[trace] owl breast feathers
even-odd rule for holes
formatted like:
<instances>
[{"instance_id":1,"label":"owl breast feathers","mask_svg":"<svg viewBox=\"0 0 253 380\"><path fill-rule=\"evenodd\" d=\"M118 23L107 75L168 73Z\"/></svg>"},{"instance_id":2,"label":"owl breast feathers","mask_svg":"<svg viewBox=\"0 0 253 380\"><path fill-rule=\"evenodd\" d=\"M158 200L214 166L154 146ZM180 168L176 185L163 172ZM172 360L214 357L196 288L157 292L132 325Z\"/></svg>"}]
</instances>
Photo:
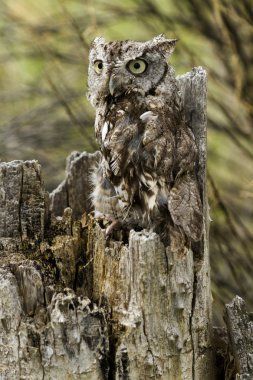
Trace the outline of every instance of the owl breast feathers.
<instances>
[{"instance_id":1,"label":"owl breast feathers","mask_svg":"<svg viewBox=\"0 0 253 380\"><path fill-rule=\"evenodd\" d=\"M102 155L101 162L92 174L93 188L92 199L96 215L104 217L111 221L111 229L117 224L132 228L149 228L159 233L175 231L186 239L196 241L202 237L202 208L196 176L197 149L193 133L182 118L181 102L174 72L167 60L174 48L176 40L170 40L161 35L147 42L119 41L106 43L102 38L96 38L91 47L89 70L89 98L96 111L95 131Z\"/></svg>"}]
</instances>

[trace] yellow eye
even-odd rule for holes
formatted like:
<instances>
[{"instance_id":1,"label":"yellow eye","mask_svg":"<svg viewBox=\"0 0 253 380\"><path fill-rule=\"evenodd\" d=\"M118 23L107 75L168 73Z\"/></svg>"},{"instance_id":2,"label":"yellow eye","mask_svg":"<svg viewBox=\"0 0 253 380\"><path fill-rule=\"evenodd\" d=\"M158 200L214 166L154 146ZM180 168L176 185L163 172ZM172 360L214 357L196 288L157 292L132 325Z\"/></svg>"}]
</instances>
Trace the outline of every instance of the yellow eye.
<instances>
[{"instance_id":1,"label":"yellow eye","mask_svg":"<svg viewBox=\"0 0 253 380\"><path fill-rule=\"evenodd\" d=\"M147 63L142 59L140 59L130 60L127 66L129 70L132 74L137 75L144 73L147 67Z\"/></svg>"},{"instance_id":2,"label":"yellow eye","mask_svg":"<svg viewBox=\"0 0 253 380\"><path fill-rule=\"evenodd\" d=\"M97 74L101 74L103 69L103 64L102 60L96 60L94 63L94 69Z\"/></svg>"}]
</instances>

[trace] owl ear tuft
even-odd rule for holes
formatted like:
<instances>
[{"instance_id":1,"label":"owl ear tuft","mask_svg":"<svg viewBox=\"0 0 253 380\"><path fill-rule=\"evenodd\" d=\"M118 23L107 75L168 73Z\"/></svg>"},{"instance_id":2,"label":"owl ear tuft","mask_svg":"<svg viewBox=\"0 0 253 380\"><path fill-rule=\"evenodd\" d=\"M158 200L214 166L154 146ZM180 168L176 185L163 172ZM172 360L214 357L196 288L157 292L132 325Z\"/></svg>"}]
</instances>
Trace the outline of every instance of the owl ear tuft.
<instances>
[{"instance_id":1,"label":"owl ear tuft","mask_svg":"<svg viewBox=\"0 0 253 380\"><path fill-rule=\"evenodd\" d=\"M178 39L166 39L164 34L160 34L152 39L151 42L151 48L160 52L166 57L169 57L172 53L174 50L177 40Z\"/></svg>"},{"instance_id":2,"label":"owl ear tuft","mask_svg":"<svg viewBox=\"0 0 253 380\"><path fill-rule=\"evenodd\" d=\"M100 45L100 46L105 44L106 42L104 38L102 37L97 37L92 41L91 46L91 48L94 48Z\"/></svg>"}]
</instances>

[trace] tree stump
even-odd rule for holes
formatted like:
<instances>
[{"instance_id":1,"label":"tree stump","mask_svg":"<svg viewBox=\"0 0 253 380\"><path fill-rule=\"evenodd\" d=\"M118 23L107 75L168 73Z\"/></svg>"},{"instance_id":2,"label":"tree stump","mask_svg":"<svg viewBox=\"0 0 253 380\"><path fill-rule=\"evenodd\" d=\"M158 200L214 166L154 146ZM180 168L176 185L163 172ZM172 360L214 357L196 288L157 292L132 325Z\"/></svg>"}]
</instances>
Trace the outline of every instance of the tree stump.
<instances>
[{"instance_id":1,"label":"tree stump","mask_svg":"<svg viewBox=\"0 0 253 380\"><path fill-rule=\"evenodd\" d=\"M196 244L183 256L178 256L163 245L158 235L144 230L140 232L132 230L129 235L120 232L110 239L106 238L104 225L85 213L80 220L83 211L90 212L89 193L89 171L99 158L100 154L74 153L68 161L66 179L50 196L44 191L39 163L33 161L5 163L0 164L0 364L0 378L6 380L25 379L29 380L76 379L143 380L147 379L176 380L214 379L211 345L211 311L210 272L208 252L208 212L206 196L206 72L201 68L196 68L191 72L177 78L184 101L185 118L194 132L199 151L197 172L204 210L204 232L202 241Z\"/></svg>"},{"instance_id":2,"label":"tree stump","mask_svg":"<svg viewBox=\"0 0 253 380\"><path fill-rule=\"evenodd\" d=\"M253 378L253 323L250 319L250 317L246 310L246 306L244 301L240 297L236 296L233 301L225 306L225 321L227 326L227 330L229 342L229 347L230 361L232 357L233 358L231 367L231 360L228 364L228 368L232 368L237 380L249 380ZM229 379L228 370L226 376L226 380Z\"/></svg>"}]
</instances>

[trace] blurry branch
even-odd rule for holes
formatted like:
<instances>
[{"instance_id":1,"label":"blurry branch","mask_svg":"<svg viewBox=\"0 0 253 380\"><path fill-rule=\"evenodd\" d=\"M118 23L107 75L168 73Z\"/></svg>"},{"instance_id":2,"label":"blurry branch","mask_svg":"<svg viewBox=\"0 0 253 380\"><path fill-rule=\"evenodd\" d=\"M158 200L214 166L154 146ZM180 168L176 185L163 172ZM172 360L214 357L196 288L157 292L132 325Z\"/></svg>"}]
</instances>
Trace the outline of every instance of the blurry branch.
<instances>
[{"instance_id":1,"label":"blurry branch","mask_svg":"<svg viewBox=\"0 0 253 380\"><path fill-rule=\"evenodd\" d=\"M6 131L7 134L15 133L15 129L16 130L20 129L20 126L23 125L31 124L35 126L46 122L45 115L49 116L57 109L62 105L62 100L57 99L53 101L48 105L36 107L31 110L29 110L12 118L2 125ZM55 121L52 116L52 123L48 118L47 123L51 125L61 124L63 119L56 120ZM83 116L80 122L83 125L87 125L91 123L91 121ZM71 102L71 97L66 97L64 102ZM84 134L83 132L82 130L82 134Z\"/></svg>"},{"instance_id":2,"label":"blurry branch","mask_svg":"<svg viewBox=\"0 0 253 380\"><path fill-rule=\"evenodd\" d=\"M34 123L39 122L45 121L45 115L49 116L51 114L61 105L61 103L58 99L50 102L50 104L45 106L39 106L32 109L33 110L30 109L11 118L6 122L2 124L3 129L5 130L5 134L13 134L20 129L20 126L30 124L34 125Z\"/></svg>"},{"instance_id":3,"label":"blurry branch","mask_svg":"<svg viewBox=\"0 0 253 380\"><path fill-rule=\"evenodd\" d=\"M70 13L65 6L63 1L62 0L58 0L59 4L60 4L64 14L70 22L70 26L71 25L74 32L77 36L83 47L88 50L89 49L89 45L83 35L83 31L82 31L76 18L73 17Z\"/></svg>"},{"instance_id":4,"label":"blurry branch","mask_svg":"<svg viewBox=\"0 0 253 380\"><path fill-rule=\"evenodd\" d=\"M211 262L213 273L215 298L223 302L229 300L234 294L238 294L250 300L253 286L253 279L251 275L249 275L249 268L251 268L253 264L253 260L251 251L253 236L237 214L234 213L231 208L228 208L217 187L210 173L208 171L208 179L214 199L217 204L215 213L217 214L217 209L221 210L225 218L225 222L221 223L217 223L217 220L211 227L211 237L212 247ZM226 276L220 270L220 266L225 268L222 264L221 259L223 260L230 272L232 277L231 278L225 269ZM218 252L221 256L220 260L217 254ZM215 248L218 251L215 253ZM240 229L241 233L238 232Z\"/></svg>"},{"instance_id":5,"label":"blurry branch","mask_svg":"<svg viewBox=\"0 0 253 380\"><path fill-rule=\"evenodd\" d=\"M237 137L235 133L229 128L224 127L224 130L233 141L237 147L238 146L241 150L242 152L252 160L253 158L253 154L252 150L248 150L241 142Z\"/></svg>"},{"instance_id":6,"label":"blurry branch","mask_svg":"<svg viewBox=\"0 0 253 380\"><path fill-rule=\"evenodd\" d=\"M36 96L40 98L50 99L52 96L52 91L46 90L48 89L41 88L27 87L29 88L24 88L21 90L16 90L14 95L12 91L8 92L4 92L0 93L0 103L18 102L22 101L21 102L25 99L34 98L32 97ZM80 96L80 93L79 95L76 96Z\"/></svg>"},{"instance_id":7,"label":"blurry branch","mask_svg":"<svg viewBox=\"0 0 253 380\"><path fill-rule=\"evenodd\" d=\"M78 13L78 15L73 16L64 4L63 0L58 0L58 2L61 7L61 11L50 15L50 17L45 18L36 23L37 24L29 22L22 17L15 13L7 7L0 16L5 19L8 31L12 28L28 32L32 35L38 38L48 36L55 38L63 37L67 34L75 38L78 37L79 40L84 48L88 48L89 46L83 34L87 29L90 30L91 16L88 12ZM103 17L96 18L96 25L100 27L114 21L114 16L107 13L102 16ZM86 10L85 4L80 1L80 6L82 5L84 10ZM71 33L71 29L67 26L72 25L72 32L75 31L75 34ZM66 17L69 23L66 23L65 19Z\"/></svg>"},{"instance_id":8,"label":"blurry branch","mask_svg":"<svg viewBox=\"0 0 253 380\"><path fill-rule=\"evenodd\" d=\"M15 41L19 40L18 46L12 46L7 55L0 55L0 59L6 63L13 59L18 60L25 58L33 61L37 59L46 63L48 67L52 66L53 60L57 60L61 65L68 64L84 64L84 60L80 56L80 49L75 47L71 40L73 40L74 36L78 36L79 46L81 42L84 53L87 52L87 44L82 36L81 28L79 26L79 22L75 17L74 19L63 5L62 7L65 16L70 22L72 29L72 33L62 17L53 24L46 20L38 25L30 23L7 8L5 9L4 16L9 22L8 24L12 34L17 33ZM81 93L68 88L63 92L46 72L40 77L49 84L51 91L43 91L46 100L50 101L49 105L41 107L36 107L32 110L20 114L8 121L8 126L3 124L0 128L6 128L13 133L18 126L23 124L45 122L45 115L51 114L51 120L47 123L54 124L58 124L61 120L57 114L52 115L60 106L69 118L71 124L78 126L81 133L89 144L91 148L95 149L96 145L94 140L87 131L87 126L91 125L91 121L82 116L85 111L84 106L79 114L72 109L71 102L74 100L82 99L84 95L84 91ZM22 92L19 101L23 100L33 94L34 94L38 100L42 93L34 84L30 89ZM52 35L59 40L63 38L67 42L64 46L64 52L60 52L58 47L56 48L54 41L48 39L48 35ZM80 23L84 23L84 18L79 16ZM11 102L18 97L14 93L14 97L10 98ZM3 99L6 103L8 97L4 96ZM61 88L63 83L63 78L60 79ZM17 31L21 29L21 34ZM11 36L7 34L9 40ZM55 117L60 120L54 120ZM27 50L29 46L31 50Z\"/></svg>"},{"instance_id":9,"label":"blurry branch","mask_svg":"<svg viewBox=\"0 0 253 380\"><path fill-rule=\"evenodd\" d=\"M43 59L43 55L41 53L34 51L26 51L20 52L16 51L14 54L10 54L0 55L0 62L1 64L19 60L24 59L39 59L39 60ZM47 53L48 57L55 58L60 60L64 63L73 64L83 64L83 63L80 59L73 55L68 54L58 51L52 47L50 48L47 47Z\"/></svg>"},{"instance_id":10,"label":"blurry branch","mask_svg":"<svg viewBox=\"0 0 253 380\"><path fill-rule=\"evenodd\" d=\"M66 22L62 18L62 12L57 14L51 14L49 18L44 18L44 20L37 23L33 23L29 22L19 15L8 8L1 14L2 18L5 18L7 22L7 27L9 31L10 25L15 28L18 28L23 31L27 31L36 36L39 37L45 34L48 35L60 35L64 31L68 30L66 27ZM84 16L79 16L78 20L81 22L84 22Z\"/></svg>"},{"instance_id":11,"label":"blurry branch","mask_svg":"<svg viewBox=\"0 0 253 380\"><path fill-rule=\"evenodd\" d=\"M226 224L231 231L232 235L242 247L247 256L250 263L253 264L253 259L251 251L248 246L247 241L245 237L241 237L235 225L234 218L233 219L229 210L221 196L219 191L209 171L208 170L208 175L207 175L209 183L210 183L213 194L218 206L223 213L225 217L226 221ZM248 230L244 228L244 232L248 233Z\"/></svg>"},{"instance_id":12,"label":"blurry branch","mask_svg":"<svg viewBox=\"0 0 253 380\"><path fill-rule=\"evenodd\" d=\"M217 240L216 238L215 243L217 245L218 249L221 254L223 259L226 263L231 272L232 275L237 285L237 286L241 291L241 295L246 296L247 294L247 288L245 288L244 283L240 280L242 280L239 273L238 272L238 268L237 263L234 263L232 259L231 255L229 255L227 251L226 253L223 246L224 245L223 240L220 236L217 236ZM230 289L231 294L236 294L236 288L231 285L233 284L229 284L225 287Z\"/></svg>"},{"instance_id":13,"label":"blurry branch","mask_svg":"<svg viewBox=\"0 0 253 380\"><path fill-rule=\"evenodd\" d=\"M72 123L79 126L80 128L80 132L85 135L85 137L93 149L96 149L96 145L93 139L86 133L87 127L87 125L82 123L83 122L78 118L76 116L73 112L68 102L61 92L58 89L50 77L47 73L45 73L46 77L47 80L51 88L55 94L56 96L69 118Z\"/></svg>"},{"instance_id":14,"label":"blurry branch","mask_svg":"<svg viewBox=\"0 0 253 380\"><path fill-rule=\"evenodd\" d=\"M213 120L209 119L209 123L208 121L209 127L210 127L214 130L221 131L219 132L224 132L228 135L235 145L236 146L250 159L252 160L253 158L253 152L244 145L242 143L236 134L240 134L238 129L234 129L230 128L232 127L231 125L229 126L220 125L214 122ZM247 141L249 137L244 135L242 136L246 139L244 140Z\"/></svg>"},{"instance_id":15,"label":"blurry branch","mask_svg":"<svg viewBox=\"0 0 253 380\"><path fill-rule=\"evenodd\" d=\"M246 241L250 242L248 243L253 243L253 235L252 233L245 224L241 217L240 216L236 211L235 212L231 206L230 211L233 216L233 218L235 222L238 226L239 229L240 227L243 231L244 233L245 238L246 236ZM253 260L252 257L252 255L250 255L251 262Z\"/></svg>"}]
</instances>

